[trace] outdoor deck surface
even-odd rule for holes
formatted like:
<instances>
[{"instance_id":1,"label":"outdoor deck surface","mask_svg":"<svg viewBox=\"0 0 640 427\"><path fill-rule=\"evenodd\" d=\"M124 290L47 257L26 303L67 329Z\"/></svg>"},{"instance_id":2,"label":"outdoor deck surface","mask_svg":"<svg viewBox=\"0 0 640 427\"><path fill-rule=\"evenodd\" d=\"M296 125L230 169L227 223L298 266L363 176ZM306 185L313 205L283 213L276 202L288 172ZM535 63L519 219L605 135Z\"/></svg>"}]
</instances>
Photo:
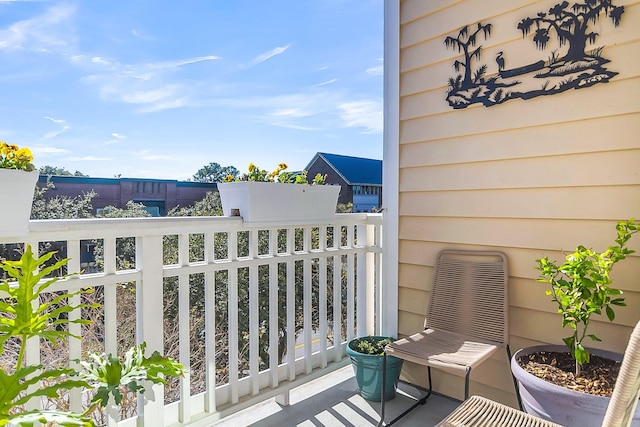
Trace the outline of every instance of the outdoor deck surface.
<instances>
[{"instance_id":1,"label":"outdoor deck surface","mask_svg":"<svg viewBox=\"0 0 640 427\"><path fill-rule=\"evenodd\" d=\"M358 394L352 367L348 366L292 390L290 396L290 406L281 406L271 399L223 419L211 425L217 427L242 427L246 426L263 427L287 427L291 426L310 427L338 427L343 426L363 427L376 426L379 419L380 407L379 402L371 402L364 399ZM426 427L433 426L453 410L460 402L438 395L432 395L424 406L417 408L394 425L411 427L416 426ZM410 405L411 399L400 392L386 407L387 420L400 413Z\"/></svg>"}]
</instances>

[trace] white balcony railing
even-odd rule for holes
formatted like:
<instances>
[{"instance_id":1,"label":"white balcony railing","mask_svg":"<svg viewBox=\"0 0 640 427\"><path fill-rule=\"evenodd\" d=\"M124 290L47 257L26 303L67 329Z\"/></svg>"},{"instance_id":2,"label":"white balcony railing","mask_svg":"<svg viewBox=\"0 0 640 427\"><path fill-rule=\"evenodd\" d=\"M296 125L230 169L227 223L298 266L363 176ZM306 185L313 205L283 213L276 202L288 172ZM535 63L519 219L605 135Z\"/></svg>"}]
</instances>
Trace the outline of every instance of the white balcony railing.
<instances>
[{"instance_id":1,"label":"white balcony railing","mask_svg":"<svg viewBox=\"0 0 640 427\"><path fill-rule=\"evenodd\" d=\"M147 387L145 399L139 399L136 413L122 420L118 407L110 408L103 416L107 426L145 426L206 425L218 418L274 396L287 403L289 389L346 364L344 347L347 341L357 335L376 333L377 296L381 275L381 214L338 214L331 225L304 226L284 224L258 228L246 227L239 218L209 217L61 220L31 221L29 234L25 242L35 247L49 241L66 251L69 272L85 270L83 274L58 282L49 292L87 288L99 289L101 307L97 316L101 336L89 338L99 350L114 354L122 351L123 342L146 342L148 350L173 355L190 370L172 391L162 386ZM28 344L27 363L44 363L40 343L36 339ZM87 242L97 243L104 254L95 268L86 258ZM69 341L68 360L81 359L88 343ZM80 412L87 397L77 391L69 396L70 408ZM127 263L122 252L126 242L134 257ZM82 326L71 324L71 332L81 336L86 333ZM122 304L129 299L135 300L133 313ZM129 321L135 325L134 332L122 328ZM171 323L167 323L167 310L174 310ZM227 326L221 333L216 318ZM167 302L168 294L175 295L175 302ZM204 360L197 360L197 348ZM226 295L226 301L220 301L220 295Z\"/></svg>"}]
</instances>

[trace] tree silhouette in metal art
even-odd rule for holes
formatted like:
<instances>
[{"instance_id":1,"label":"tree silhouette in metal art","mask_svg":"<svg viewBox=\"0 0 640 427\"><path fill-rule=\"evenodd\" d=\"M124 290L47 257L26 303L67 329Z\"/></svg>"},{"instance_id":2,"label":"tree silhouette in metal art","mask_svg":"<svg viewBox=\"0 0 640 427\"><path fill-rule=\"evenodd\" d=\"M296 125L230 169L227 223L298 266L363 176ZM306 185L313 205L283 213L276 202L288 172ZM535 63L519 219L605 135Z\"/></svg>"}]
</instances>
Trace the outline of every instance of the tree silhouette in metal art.
<instances>
[{"instance_id":1,"label":"tree silhouette in metal art","mask_svg":"<svg viewBox=\"0 0 640 427\"><path fill-rule=\"evenodd\" d=\"M572 89L582 89L601 83L608 83L618 72L609 70L603 66L611 61L601 55L605 46L597 47L590 51L586 50L588 44L594 44L599 34L591 30L590 26L595 24L604 16L609 17L615 28L620 25L624 7L614 5L612 0L584 0L569 7L569 1L563 1L550 8L547 12L539 12L536 16L523 18L516 26L524 38L534 31L533 41L539 50L551 49L547 58L536 58L531 62L506 69L508 50L497 52L492 72L485 63L472 71L472 61L480 61L482 46L472 49L476 45L478 34L482 32L486 40L491 33L492 25L478 23L475 31L470 34L468 25L461 29L456 37L448 36L444 39L445 46L457 48L463 55L462 59L456 59L453 65L458 75L449 78L449 88L446 99L452 108L461 109L473 104L480 103L487 107L503 103L512 99L528 99L544 95L553 95ZM553 32L557 37L557 43L551 40ZM464 75L459 74L460 68L464 68Z\"/></svg>"},{"instance_id":2,"label":"tree silhouette in metal art","mask_svg":"<svg viewBox=\"0 0 640 427\"><path fill-rule=\"evenodd\" d=\"M584 3L576 3L569 8L569 1L564 1L550 8L548 13L538 13L536 17L528 17L521 20L517 27L522 33L523 37L527 36L535 24L535 33L533 40L538 48L542 50L546 47L550 39L550 33L553 29L556 34L561 48L565 43L569 43L569 49L563 59L570 61L579 61L587 56L585 50L588 43L593 44L599 34L589 30L589 25L594 24L599 20L603 12L611 19L616 28L620 23L621 17L624 12L624 6L614 6L611 0L585 0Z\"/></svg>"},{"instance_id":3,"label":"tree silhouette in metal art","mask_svg":"<svg viewBox=\"0 0 640 427\"><path fill-rule=\"evenodd\" d=\"M464 62L457 60L454 63L455 71L459 72L461 67L464 68L464 75L459 89L467 89L472 87L476 79L472 80L472 67L471 63L473 58L479 59L482 46L479 46L470 52L470 47L476 46L477 35L482 31L485 41L490 34L492 26L491 24L482 25L481 23L477 23L477 28L473 33L469 33L469 28L466 26L460 30L456 38L449 36L445 38L444 42L447 47L457 47L458 52L463 52L464 56ZM476 73L476 78L479 79L482 73Z\"/></svg>"}]
</instances>

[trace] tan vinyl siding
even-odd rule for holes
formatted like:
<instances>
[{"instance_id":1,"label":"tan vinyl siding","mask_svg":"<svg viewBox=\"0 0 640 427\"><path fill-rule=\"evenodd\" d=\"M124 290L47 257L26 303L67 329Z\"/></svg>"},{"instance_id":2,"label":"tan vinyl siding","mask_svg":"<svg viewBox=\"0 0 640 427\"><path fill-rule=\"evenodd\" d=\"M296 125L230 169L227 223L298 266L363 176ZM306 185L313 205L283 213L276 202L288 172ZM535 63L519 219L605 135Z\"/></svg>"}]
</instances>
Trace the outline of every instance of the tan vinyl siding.
<instances>
[{"instance_id":1,"label":"tan vinyl siding","mask_svg":"<svg viewBox=\"0 0 640 427\"><path fill-rule=\"evenodd\" d=\"M402 336L422 329L431 286L432 265L438 250L450 247L496 249L507 253L510 263L511 349L546 342L558 343L568 333L560 328L559 315L545 294L546 284L536 283L535 259L545 255L557 259L580 243L601 250L613 243L616 221L640 216L640 54L640 0L614 0L614 5L626 7L619 28L603 15L592 29L600 35L586 50L605 45L602 55L611 61L604 66L619 73L608 83L525 100L517 98L488 108L476 103L462 110L451 109L446 100L449 77L455 76L453 61L460 58L458 50L444 45L445 36L456 36L464 25L493 24L490 37L478 36L477 46L483 46L479 64L488 64L487 76L497 74L496 54L503 50L508 69L549 57L551 49L537 50L530 34L525 39L516 27L521 19L547 11L560 1L490 0L405 0L400 2L400 108L399 139L398 332ZM588 345L623 352L632 326L640 319L640 256L634 255L615 267L615 285L624 290L628 306L618 309L614 324L598 316L592 323L592 332L606 340ZM500 353L472 374L472 391L514 405L515 397L505 354ZM462 398L462 379L439 372L434 377L436 391ZM409 365L405 370L407 378L426 383L425 369ZM630 248L640 251L640 236L635 236ZM557 38L552 32L550 46Z\"/></svg>"}]
</instances>

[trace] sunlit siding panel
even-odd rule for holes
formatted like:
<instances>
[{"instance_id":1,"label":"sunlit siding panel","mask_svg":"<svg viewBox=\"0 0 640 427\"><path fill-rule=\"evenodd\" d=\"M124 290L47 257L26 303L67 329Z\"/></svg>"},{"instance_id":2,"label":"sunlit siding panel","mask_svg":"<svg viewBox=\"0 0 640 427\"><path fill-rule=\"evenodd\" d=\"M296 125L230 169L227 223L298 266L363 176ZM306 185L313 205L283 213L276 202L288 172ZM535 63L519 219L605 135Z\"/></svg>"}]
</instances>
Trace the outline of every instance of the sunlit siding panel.
<instances>
[{"instance_id":1,"label":"sunlit siding panel","mask_svg":"<svg viewBox=\"0 0 640 427\"><path fill-rule=\"evenodd\" d=\"M421 329L431 288L434 257L443 248L497 249L506 252L510 261L510 290L511 339L513 348L545 342L559 342L567 333L561 329L557 310L544 294L545 285L536 281L535 259L546 255L557 259L580 243L601 250L614 243L616 221L640 215L640 55L640 0L614 0L614 4L626 7L620 26L616 28L603 16L593 27L599 35L593 47L605 46L601 54L611 61L604 66L618 74L608 83L525 100L515 99L487 108L478 103L457 111L447 104L448 79L457 75L452 63L461 56L457 49L445 46L444 38L456 35L465 24L472 30L480 23L493 25L489 37L479 35L477 46L482 46L480 64L487 64L486 76L497 75L497 52L503 52L507 69L549 58L550 50L538 51L530 34L523 38L516 26L521 20L552 8L558 1L492 0L405 0L400 3L400 18L399 229L399 335L407 335ZM597 317L592 323L593 333L608 337L604 343L593 343L594 347L623 351L632 326L640 317L640 282L636 280L640 267L640 257L634 255L617 266L613 277L627 298L628 307L618 309L615 323ZM508 370L500 363L502 354L473 374L472 390L513 405L515 398ZM440 372L434 376L437 391L461 398L462 380ZM404 373L424 383L425 377L422 368L408 366ZM640 236L631 242L632 249L640 250Z\"/></svg>"}]
</instances>

